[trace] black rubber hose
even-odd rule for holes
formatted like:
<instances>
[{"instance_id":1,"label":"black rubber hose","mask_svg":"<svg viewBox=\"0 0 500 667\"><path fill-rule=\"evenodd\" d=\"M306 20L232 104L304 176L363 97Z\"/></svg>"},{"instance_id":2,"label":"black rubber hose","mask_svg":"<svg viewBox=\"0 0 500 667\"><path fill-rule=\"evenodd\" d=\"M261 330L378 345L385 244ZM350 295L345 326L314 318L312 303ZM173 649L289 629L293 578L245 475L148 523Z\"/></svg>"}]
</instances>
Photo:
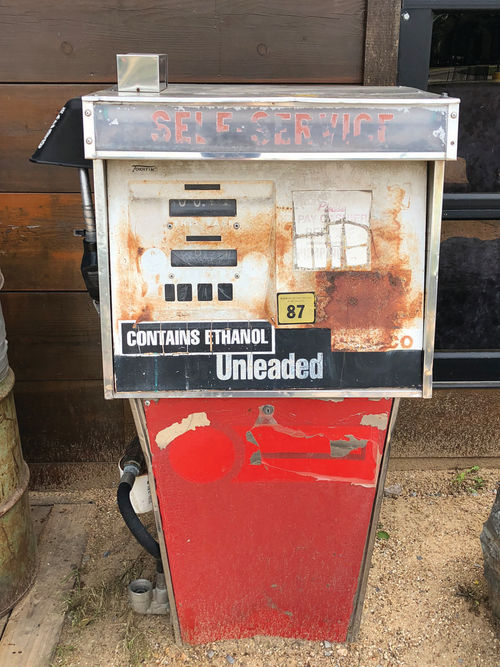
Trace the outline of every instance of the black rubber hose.
<instances>
[{"instance_id":1,"label":"black rubber hose","mask_svg":"<svg viewBox=\"0 0 500 667\"><path fill-rule=\"evenodd\" d=\"M157 562L157 572L163 572L160 549L157 541L152 536L139 519L132 506L130 495L135 478L134 474L125 472L122 477L118 486L117 495L117 501L119 509L125 523L134 537L138 542Z\"/></svg>"}]
</instances>

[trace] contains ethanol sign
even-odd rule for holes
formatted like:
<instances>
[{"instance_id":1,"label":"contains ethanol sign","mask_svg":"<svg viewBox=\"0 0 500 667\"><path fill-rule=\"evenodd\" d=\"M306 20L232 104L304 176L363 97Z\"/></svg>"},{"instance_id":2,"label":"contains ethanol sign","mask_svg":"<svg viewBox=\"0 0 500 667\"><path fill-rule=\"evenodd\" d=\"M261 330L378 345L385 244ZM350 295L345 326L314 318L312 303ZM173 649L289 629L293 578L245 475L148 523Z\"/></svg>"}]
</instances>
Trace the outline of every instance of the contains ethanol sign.
<instances>
[{"instance_id":1,"label":"contains ethanol sign","mask_svg":"<svg viewBox=\"0 0 500 667\"><path fill-rule=\"evenodd\" d=\"M189 354L193 355L222 353L231 354L246 352L274 353L274 328L266 321L240 322L147 322L137 323L130 321L121 323L122 353L126 355L158 355Z\"/></svg>"}]
</instances>

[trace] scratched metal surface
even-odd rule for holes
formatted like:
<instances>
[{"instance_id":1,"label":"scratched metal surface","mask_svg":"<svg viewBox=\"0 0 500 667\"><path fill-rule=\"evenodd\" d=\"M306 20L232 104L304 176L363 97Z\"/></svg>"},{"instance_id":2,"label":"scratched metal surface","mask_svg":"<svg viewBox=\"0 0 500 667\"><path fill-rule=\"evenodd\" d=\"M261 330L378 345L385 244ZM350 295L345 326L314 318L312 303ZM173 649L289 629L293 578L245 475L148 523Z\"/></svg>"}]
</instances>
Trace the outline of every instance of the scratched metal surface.
<instances>
[{"instance_id":1,"label":"scratched metal surface","mask_svg":"<svg viewBox=\"0 0 500 667\"><path fill-rule=\"evenodd\" d=\"M344 641L352 615L392 401L385 399L308 400L282 399L167 399L146 405L145 413L162 522L183 641L196 643L261 634L275 636Z\"/></svg>"},{"instance_id":2,"label":"scratched metal surface","mask_svg":"<svg viewBox=\"0 0 500 667\"><path fill-rule=\"evenodd\" d=\"M314 85L295 84L291 85L281 84L246 84L242 85L224 84L185 84L173 83L158 95L127 94L119 93L116 88L105 89L86 96L86 100L136 101L140 99L150 102L191 98L197 100L215 99L244 101L281 100L299 100L304 97L309 101L319 99L331 102L344 102L348 100L355 100L360 103L373 104L385 99L397 104L402 100L406 103L448 105L458 101L453 98L444 98L439 94L433 93L410 87L396 86Z\"/></svg>"},{"instance_id":3,"label":"scratched metal surface","mask_svg":"<svg viewBox=\"0 0 500 667\"><path fill-rule=\"evenodd\" d=\"M426 205L426 165L420 162L302 163L146 162L108 162L109 229L112 317L115 354L120 352L119 321L211 321L265 319L277 328L276 294L280 292L315 292L317 302L316 323L296 326L331 328L331 348L335 351L417 350L422 348ZM170 217L169 198L237 198L237 217ZM164 283L199 283L232 283L235 300L228 302L209 301L165 302ZM180 248L203 249L238 249L238 267L172 267L169 251ZM313 236L324 239L328 255L311 267L302 247L314 243ZM184 190L184 184L217 183L221 189L215 192ZM186 242L186 235L221 235L221 241ZM344 224L351 218L364 219L357 228ZM349 201L358 198L358 209L346 210ZM348 241L350 233L358 249L352 255ZM312 228L306 217L311 210L316 215ZM306 211L305 222L299 223L299 211Z\"/></svg>"}]
</instances>

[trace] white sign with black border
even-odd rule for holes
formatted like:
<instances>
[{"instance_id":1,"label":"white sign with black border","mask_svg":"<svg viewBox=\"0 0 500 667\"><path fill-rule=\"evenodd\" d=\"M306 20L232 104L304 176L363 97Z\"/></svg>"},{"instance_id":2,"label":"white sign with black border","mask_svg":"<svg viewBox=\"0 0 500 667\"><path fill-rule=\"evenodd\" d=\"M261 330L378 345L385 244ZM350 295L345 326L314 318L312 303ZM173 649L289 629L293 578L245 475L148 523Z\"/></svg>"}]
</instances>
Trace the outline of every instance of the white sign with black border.
<instances>
[{"instance_id":1,"label":"white sign with black border","mask_svg":"<svg viewBox=\"0 0 500 667\"><path fill-rule=\"evenodd\" d=\"M159 356L233 354L251 353L266 354L275 354L275 329L267 320L246 321L194 322L138 322L131 320L120 320L119 325L119 333L118 348L123 356L134 356L155 355Z\"/></svg>"}]
</instances>

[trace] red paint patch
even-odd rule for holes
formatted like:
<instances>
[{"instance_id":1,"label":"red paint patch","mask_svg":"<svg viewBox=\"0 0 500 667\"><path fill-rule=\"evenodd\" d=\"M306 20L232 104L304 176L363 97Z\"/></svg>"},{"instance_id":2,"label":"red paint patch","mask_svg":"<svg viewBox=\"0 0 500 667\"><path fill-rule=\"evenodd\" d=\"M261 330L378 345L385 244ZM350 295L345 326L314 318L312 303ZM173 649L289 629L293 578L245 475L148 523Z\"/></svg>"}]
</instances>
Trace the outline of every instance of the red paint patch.
<instances>
[{"instance_id":1,"label":"red paint patch","mask_svg":"<svg viewBox=\"0 0 500 667\"><path fill-rule=\"evenodd\" d=\"M161 399L145 408L159 504L183 641L194 643L261 635L344 641L351 620L386 432L360 423L364 414L374 414L374 403L366 399L346 399L341 402L299 399ZM181 435L162 450L156 446L155 435L167 426L199 412L205 412L211 425ZM376 414L389 414L393 402L384 398L376 404ZM263 406L271 403L275 411L263 413ZM357 439L367 441L356 448Z\"/></svg>"},{"instance_id":2,"label":"red paint patch","mask_svg":"<svg viewBox=\"0 0 500 667\"><path fill-rule=\"evenodd\" d=\"M235 458L233 445L229 437L220 431L209 426L196 428L194 433L188 432L176 438L167 448L171 466L176 473L188 481L200 483L212 482L223 477L228 474L234 464Z\"/></svg>"}]
</instances>

